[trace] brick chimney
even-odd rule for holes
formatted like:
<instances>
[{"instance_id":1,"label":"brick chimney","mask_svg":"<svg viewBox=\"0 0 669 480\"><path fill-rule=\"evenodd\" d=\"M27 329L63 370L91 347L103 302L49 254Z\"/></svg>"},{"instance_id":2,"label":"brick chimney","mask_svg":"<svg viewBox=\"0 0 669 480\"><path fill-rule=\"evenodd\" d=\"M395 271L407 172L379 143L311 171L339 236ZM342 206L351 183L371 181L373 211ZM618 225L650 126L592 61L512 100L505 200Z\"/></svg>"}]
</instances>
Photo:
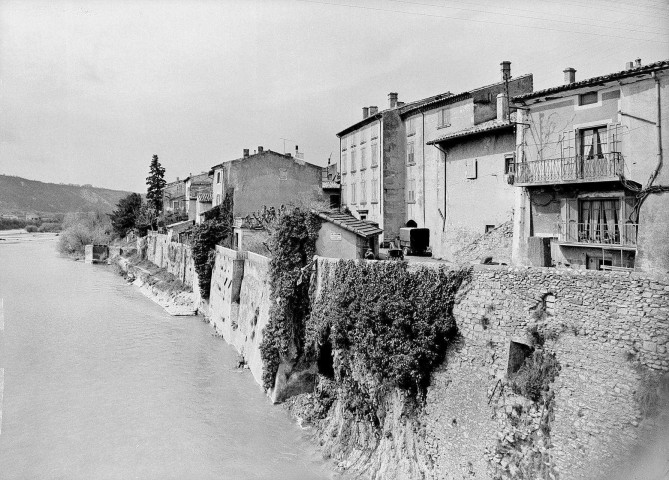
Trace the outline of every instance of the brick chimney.
<instances>
[{"instance_id":1,"label":"brick chimney","mask_svg":"<svg viewBox=\"0 0 669 480\"><path fill-rule=\"evenodd\" d=\"M396 92L392 92L388 94L389 108L395 108L397 105L398 95Z\"/></svg>"},{"instance_id":2,"label":"brick chimney","mask_svg":"<svg viewBox=\"0 0 669 480\"><path fill-rule=\"evenodd\" d=\"M366 119L369 115L369 108L367 107L362 107L363 120L364 119Z\"/></svg>"},{"instance_id":3,"label":"brick chimney","mask_svg":"<svg viewBox=\"0 0 669 480\"><path fill-rule=\"evenodd\" d=\"M249 156L249 149L243 149L243 157L245 158Z\"/></svg>"},{"instance_id":4,"label":"brick chimney","mask_svg":"<svg viewBox=\"0 0 669 480\"><path fill-rule=\"evenodd\" d=\"M376 106L370 106L369 109L369 116L374 115L378 113L378 107Z\"/></svg>"},{"instance_id":5,"label":"brick chimney","mask_svg":"<svg viewBox=\"0 0 669 480\"><path fill-rule=\"evenodd\" d=\"M570 84L575 82L575 75L576 71L573 67L568 67L563 70L564 74L564 84Z\"/></svg>"},{"instance_id":6,"label":"brick chimney","mask_svg":"<svg viewBox=\"0 0 669 480\"><path fill-rule=\"evenodd\" d=\"M506 81L510 79L511 77L511 62L509 61L503 61L500 63L501 69L501 81Z\"/></svg>"},{"instance_id":7,"label":"brick chimney","mask_svg":"<svg viewBox=\"0 0 669 480\"><path fill-rule=\"evenodd\" d=\"M258 153L263 153L264 151L264 147L262 146L258 146Z\"/></svg>"}]
</instances>

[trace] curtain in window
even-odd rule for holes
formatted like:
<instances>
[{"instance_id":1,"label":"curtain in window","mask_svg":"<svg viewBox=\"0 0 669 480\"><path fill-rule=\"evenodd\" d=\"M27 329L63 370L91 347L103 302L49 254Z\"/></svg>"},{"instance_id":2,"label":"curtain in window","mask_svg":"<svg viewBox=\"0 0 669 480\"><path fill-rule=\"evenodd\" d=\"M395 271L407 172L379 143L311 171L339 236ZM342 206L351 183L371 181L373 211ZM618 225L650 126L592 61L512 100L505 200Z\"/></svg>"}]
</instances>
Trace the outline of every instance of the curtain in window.
<instances>
[{"instance_id":1,"label":"curtain in window","mask_svg":"<svg viewBox=\"0 0 669 480\"><path fill-rule=\"evenodd\" d=\"M615 199L607 199L605 200L586 200L581 202L581 218L579 232L579 241L587 243L619 243L619 200Z\"/></svg>"}]
</instances>

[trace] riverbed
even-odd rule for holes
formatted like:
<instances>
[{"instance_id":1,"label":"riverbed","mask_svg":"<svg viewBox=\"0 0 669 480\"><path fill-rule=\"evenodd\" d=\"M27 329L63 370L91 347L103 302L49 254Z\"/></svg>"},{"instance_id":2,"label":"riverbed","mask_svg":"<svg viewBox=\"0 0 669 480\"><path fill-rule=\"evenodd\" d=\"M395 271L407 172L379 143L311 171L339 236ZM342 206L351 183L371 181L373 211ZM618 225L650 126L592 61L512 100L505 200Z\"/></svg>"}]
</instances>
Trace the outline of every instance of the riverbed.
<instances>
[{"instance_id":1,"label":"riverbed","mask_svg":"<svg viewBox=\"0 0 669 480\"><path fill-rule=\"evenodd\" d=\"M212 335L212 328L199 317L171 317L106 266L90 265L57 256L55 237L50 240L0 243L0 479L320 479L337 478L331 464L322 460L308 432L301 430L281 407L272 405L247 371L236 368L237 353L221 339Z\"/></svg>"}]
</instances>

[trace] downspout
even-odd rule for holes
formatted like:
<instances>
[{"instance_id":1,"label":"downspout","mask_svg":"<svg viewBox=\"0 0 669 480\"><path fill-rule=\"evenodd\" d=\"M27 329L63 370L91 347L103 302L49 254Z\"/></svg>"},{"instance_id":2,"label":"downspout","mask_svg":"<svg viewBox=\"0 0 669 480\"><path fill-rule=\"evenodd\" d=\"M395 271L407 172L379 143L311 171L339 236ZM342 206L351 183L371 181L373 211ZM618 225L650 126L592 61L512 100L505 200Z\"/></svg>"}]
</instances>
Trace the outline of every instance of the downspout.
<instances>
[{"instance_id":1,"label":"downspout","mask_svg":"<svg viewBox=\"0 0 669 480\"><path fill-rule=\"evenodd\" d=\"M383 140L382 123L381 121L382 117L379 113L378 124L379 122L379 163L380 161L379 170L379 212L380 228L384 230L383 239L386 243L385 233L385 229L384 208L385 204L384 185L384 179L385 161Z\"/></svg>"},{"instance_id":2,"label":"downspout","mask_svg":"<svg viewBox=\"0 0 669 480\"><path fill-rule=\"evenodd\" d=\"M421 147L422 153L423 182L423 227L427 226L426 225L426 200L425 177L425 171L426 167L425 160L425 126L424 111L421 110L422 120L422 143Z\"/></svg>"},{"instance_id":3,"label":"downspout","mask_svg":"<svg viewBox=\"0 0 669 480\"><path fill-rule=\"evenodd\" d=\"M661 130L661 90L660 79L656 72L652 72L651 76L655 79L656 87L657 113L656 127L657 137L657 156L658 160L656 169L649 182L649 187L655 179L659 173L662 167L663 161L662 143Z\"/></svg>"},{"instance_id":4,"label":"downspout","mask_svg":"<svg viewBox=\"0 0 669 480\"><path fill-rule=\"evenodd\" d=\"M447 176L446 178L447 170L447 163L446 159L447 155L446 151L437 144L432 145L439 150L444 156L444 210L442 216L442 232L445 232L445 227L447 216L447 210L446 212L447 206Z\"/></svg>"},{"instance_id":5,"label":"downspout","mask_svg":"<svg viewBox=\"0 0 669 480\"><path fill-rule=\"evenodd\" d=\"M341 146L342 144L342 140L340 136L339 138L340 143L339 148L339 181L340 185L339 187L340 197L340 201L339 212L341 212L344 199L343 200L342 181L342 150Z\"/></svg>"}]
</instances>

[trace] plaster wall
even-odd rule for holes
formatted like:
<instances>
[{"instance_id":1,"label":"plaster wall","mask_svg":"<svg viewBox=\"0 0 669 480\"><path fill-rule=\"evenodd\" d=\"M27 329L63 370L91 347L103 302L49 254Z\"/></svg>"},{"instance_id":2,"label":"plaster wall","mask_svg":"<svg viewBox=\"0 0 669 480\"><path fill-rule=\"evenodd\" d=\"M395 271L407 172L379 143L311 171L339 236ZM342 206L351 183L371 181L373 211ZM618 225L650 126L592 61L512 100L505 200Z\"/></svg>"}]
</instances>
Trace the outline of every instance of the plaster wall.
<instances>
[{"instance_id":1,"label":"plaster wall","mask_svg":"<svg viewBox=\"0 0 669 480\"><path fill-rule=\"evenodd\" d=\"M323 222L319 231L319 235L316 242L316 252L319 256L346 259L358 259L358 239L357 235L330 222Z\"/></svg>"}]
</instances>

